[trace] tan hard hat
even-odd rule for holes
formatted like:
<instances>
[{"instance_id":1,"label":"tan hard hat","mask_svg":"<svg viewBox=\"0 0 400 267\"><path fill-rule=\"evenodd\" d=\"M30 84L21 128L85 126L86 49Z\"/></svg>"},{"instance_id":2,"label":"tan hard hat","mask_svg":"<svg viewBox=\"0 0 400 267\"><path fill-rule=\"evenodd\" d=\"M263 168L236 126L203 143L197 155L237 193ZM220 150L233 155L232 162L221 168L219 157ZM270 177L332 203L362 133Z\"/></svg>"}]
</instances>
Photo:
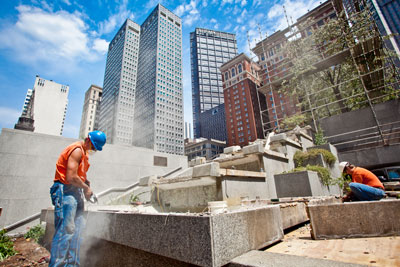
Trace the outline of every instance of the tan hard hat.
<instances>
[{"instance_id":1,"label":"tan hard hat","mask_svg":"<svg viewBox=\"0 0 400 267\"><path fill-rule=\"evenodd\" d=\"M350 162L344 161L342 162L341 163L340 161L339 166L340 171L342 174L345 168L349 163Z\"/></svg>"}]
</instances>

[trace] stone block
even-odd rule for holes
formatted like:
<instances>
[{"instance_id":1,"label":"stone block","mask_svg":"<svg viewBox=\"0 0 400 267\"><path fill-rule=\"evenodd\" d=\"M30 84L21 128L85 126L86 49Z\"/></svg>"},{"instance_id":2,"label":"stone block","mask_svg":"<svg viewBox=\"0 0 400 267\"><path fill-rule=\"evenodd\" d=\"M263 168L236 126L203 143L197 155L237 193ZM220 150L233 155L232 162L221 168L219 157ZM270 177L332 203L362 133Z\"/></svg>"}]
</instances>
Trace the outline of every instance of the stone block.
<instances>
[{"instance_id":1,"label":"stone block","mask_svg":"<svg viewBox=\"0 0 400 267\"><path fill-rule=\"evenodd\" d=\"M364 237L372 237L400 235L400 200L381 200L379 201L351 202L338 204L308 205L308 211L312 230L311 234L314 239L330 239L341 238Z\"/></svg>"},{"instance_id":2,"label":"stone block","mask_svg":"<svg viewBox=\"0 0 400 267\"><path fill-rule=\"evenodd\" d=\"M263 153L264 151L264 147L262 143L256 143L256 144L245 146L242 150L244 155L258 153Z\"/></svg>"},{"instance_id":3,"label":"stone block","mask_svg":"<svg viewBox=\"0 0 400 267\"><path fill-rule=\"evenodd\" d=\"M210 176L219 177L220 175L220 168L219 163L215 162L211 162L211 163L204 164L197 166L193 167L193 172L192 177L195 178L199 177Z\"/></svg>"},{"instance_id":4,"label":"stone block","mask_svg":"<svg viewBox=\"0 0 400 267\"><path fill-rule=\"evenodd\" d=\"M189 180L186 179L182 181L178 180L156 185L155 189L152 194L152 202L160 211L169 212L201 212L205 210L209 201L216 201L220 200L218 196L218 185L215 177L203 177Z\"/></svg>"},{"instance_id":5,"label":"stone block","mask_svg":"<svg viewBox=\"0 0 400 267\"><path fill-rule=\"evenodd\" d=\"M224 154L231 154L237 152L241 150L241 147L239 146L232 146L224 148Z\"/></svg>"},{"instance_id":6,"label":"stone block","mask_svg":"<svg viewBox=\"0 0 400 267\"><path fill-rule=\"evenodd\" d=\"M306 204L302 202L294 202L292 203L284 203L279 205L281 214L283 229L287 229L289 228L305 222L308 221L308 218L306 210Z\"/></svg>"},{"instance_id":7,"label":"stone block","mask_svg":"<svg viewBox=\"0 0 400 267\"><path fill-rule=\"evenodd\" d=\"M338 193L337 186L327 186L323 184L319 177L317 173L313 171L302 171L300 172L295 172L291 173L281 174L274 175L274 179L275 183L277 196L278 198L287 197L295 197L318 196L323 196L334 195Z\"/></svg>"},{"instance_id":8,"label":"stone block","mask_svg":"<svg viewBox=\"0 0 400 267\"><path fill-rule=\"evenodd\" d=\"M150 264L148 260L138 257L134 263L129 259L133 266L188 266L189 264L199 266L222 266L228 263L234 258L254 249L259 249L278 241L283 238L283 232L279 206L266 206L213 215L158 213L149 214L141 213L103 211L99 212L89 211L87 215L87 226L84 234L81 255L83 263L97 259L95 265L87 264L90 266L127 266L127 258L122 255L141 253L149 253L153 259L154 265ZM96 257L91 253L85 253L85 251L103 251L94 249L99 240L103 242L108 242L116 246L109 246L111 253L106 250L102 253L94 253ZM53 223L50 219L46 225L55 228ZM124 253L113 249L123 246ZM113 259L112 264L104 265L103 262L110 262L109 257ZM169 263L162 264L165 259L170 259Z\"/></svg>"},{"instance_id":9,"label":"stone block","mask_svg":"<svg viewBox=\"0 0 400 267\"><path fill-rule=\"evenodd\" d=\"M270 137L270 142L281 141L281 140L285 140L287 139L287 135L284 133L279 133L281 134L277 134Z\"/></svg>"},{"instance_id":10,"label":"stone block","mask_svg":"<svg viewBox=\"0 0 400 267\"><path fill-rule=\"evenodd\" d=\"M153 181L157 180L157 176L156 175L153 175L149 176L143 177L139 179L139 186L148 186L152 184L153 182Z\"/></svg>"}]
</instances>

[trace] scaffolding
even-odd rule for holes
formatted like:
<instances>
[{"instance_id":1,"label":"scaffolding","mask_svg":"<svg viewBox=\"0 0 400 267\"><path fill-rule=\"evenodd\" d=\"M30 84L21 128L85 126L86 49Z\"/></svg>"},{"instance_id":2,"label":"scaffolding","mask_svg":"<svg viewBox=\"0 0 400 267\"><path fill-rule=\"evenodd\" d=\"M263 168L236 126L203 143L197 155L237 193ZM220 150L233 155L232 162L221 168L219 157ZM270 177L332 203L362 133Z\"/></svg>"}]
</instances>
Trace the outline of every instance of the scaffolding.
<instances>
[{"instance_id":1,"label":"scaffolding","mask_svg":"<svg viewBox=\"0 0 400 267\"><path fill-rule=\"evenodd\" d=\"M257 89L266 96L272 92L283 92L297 99L297 113L305 116L317 132L320 120L325 118L362 108L370 108L375 126L326 137L328 141L337 145L339 151L362 149L368 147L400 143L400 120L387 123L381 123L377 116L374 106L385 101L399 98L400 79L399 70L394 61L399 60L397 55L386 48L383 38L374 22L369 8L350 14L344 12L341 0L333 0L331 4L335 10L336 18L331 20L335 27L340 27L340 35L332 39L315 41L316 35L321 28L311 28L315 23L310 20L302 24L291 25L286 29L278 33L282 38L276 41L270 36L259 43L263 55L278 43L285 43L283 50L284 59L272 67L273 71L271 76L268 66L264 65L267 69L260 76L265 83ZM262 123L265 137L272 131L278 132L286 130L283 122L288 118L282 117L271 118L268 114L290 103L292 99L282 103L272 105L261 111ZM296 45L310 44L307 48L297 49ZM331 74L338 69L339 73L336 80ZM321 83L325 79L330 79L331 85L327 82ZM267 60L259 58L262 65ZM297 93L302 86L301 94ZM347 72L340 75L341 70ZM306 34L311 30L313 34Z\"/></svg>"}]
</instances>

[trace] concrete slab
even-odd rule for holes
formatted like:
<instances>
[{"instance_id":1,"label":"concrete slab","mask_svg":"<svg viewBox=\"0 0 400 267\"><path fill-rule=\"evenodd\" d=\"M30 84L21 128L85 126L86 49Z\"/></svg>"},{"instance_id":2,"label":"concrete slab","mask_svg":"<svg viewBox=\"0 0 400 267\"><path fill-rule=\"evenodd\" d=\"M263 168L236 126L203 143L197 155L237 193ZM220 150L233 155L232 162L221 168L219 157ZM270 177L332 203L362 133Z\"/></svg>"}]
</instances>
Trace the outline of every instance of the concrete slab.
<instances>
[{"instance_id":1,"label":"concrete slab","mask_svg":"<svg viewBox=\"0 0 400 267\"><path fill-rule=\"evenodd\" d=\"M295 202L291 203L279 204L280 208L281 215L282 221L283 229L287 229L300 224L308 221L309 220L307 214L306 208L306 204L301 202Z\"/></svg>"},{"instance_id":2,"label":"concrete slab","mask_svg":"<svg viewBox=\"0 0 400 267\"><path fill-rule=\"evenodd\" d=\"M105 253L95 253L97 262L111 262L108 258L112 255L113 262L112 266L128 266L125 258L117 255L128 255L131 248L134 255L138 251L148 253L154 258L154 265L147 266L171 266L170 261L165 265L159 263L166 259L176 261L176 266L186 266L192 264L199 266L221 266L227 264L234 258L251 250L258 249L275 242L283 238L283 233L279 205L263 207L212 215L165 213L154 214L134 213L125 211L115 212L106 211L102 212L95 212L89 211L87 215L87 225L82 245L87 251L96 246L96 241L101 240L112 250L112 244L116 244L115 254ZM86 261L93 256L81 250L82 263ZM52 216L47 216L47 228L54 228ZM142 258L138 258L134 266L146 266L141 262Z\"/></svg>"},{"instance_id":3,"label":"concrete slab","mask_svg":"<svg viewBox=\"0 0 400 267\"><path fill-rule=\"evenodd\" d=\"M139 186L147 186L151 185L153 181L157 180L157 176L156 175L153 175L149 176L143 177L139 179Z\"/></svg>"},{"instance_id":4,"label":"concrete slab","mask_svg":"<svg viewBox=\"0 0 400 267\"><path fill-rule=\"evenodd\" d=\"M264 145L261 143L258 143L254 144L243 147L242 151L244 155L250 154L263 153L264 151Z\"/></svg>"},{"instance_id":5,"label":"concrete slab","mask_svg":"<svg viewBox=\"0 0 400 267\"><path fill-rule=\"evenodd\" d=\"M239 146L232 146L224 148L224 154L230 154L235 153L241 150L241 147Z\"/></svg>"},{"instance_id":6,"label":"concrete slab","mask_svg":"<svg viewBox=\"0 0 400 267\"><path fill-rule=\"evenodd\" d=\"M294 267L292 266L300 267L322 267L320 266L329 267L360 267L366 265L361 265L328 260L297 256L278 253L274 253L270 252L253 250L234 259L226 267L263 267L267 266L272 267Z\"/></svg>"},{"instance_id":7,"label":"concrete slab","mask_svg":"<svg viewBox=\"0 0 400 267\"><path fill-rule=\"evenodd\" d=\"M317 205L308 204L308 210L312 231L313 238L318 239L344 238L357 237L370 237L400 235L400 200L382 200L380 201L358 202L352 202L339 204Z\"/></svg>"},{"instance_id":8,"label":"concrete slab","mask_svg":"<svg viewBox=\"0 0 400 267\"><path fill-rule=\"evenodd\" d=\"M274 175L274 177L277 195L278 198L287 197L294 197L317 196L322 196L333 195L338 194L337 186L327 186L323 184L319 177L317 173L313 171L303 171L299 172L280 174Z\"/></svg>"},{"instance_id":9,"label":"concrete slab","mask_svg":"<svg viewBox=\"0 0 400 267\"><path fill-rule=\"evenodd\" d=\"M219 177L220 175L220 167L218 162L213 162L205 164L204 164L193 167L193 172L192 177L195 178L199 177L210 176Z\"/></svg>"}]
</instances>

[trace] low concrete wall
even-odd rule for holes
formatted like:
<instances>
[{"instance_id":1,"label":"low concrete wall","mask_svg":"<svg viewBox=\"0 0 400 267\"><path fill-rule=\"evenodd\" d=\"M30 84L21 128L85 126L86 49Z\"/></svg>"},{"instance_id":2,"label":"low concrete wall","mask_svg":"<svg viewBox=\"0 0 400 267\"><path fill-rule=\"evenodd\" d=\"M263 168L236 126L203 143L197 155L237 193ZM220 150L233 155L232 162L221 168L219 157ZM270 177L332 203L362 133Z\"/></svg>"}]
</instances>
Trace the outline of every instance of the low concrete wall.
<instances>
[{"instance_id":1,"label":"low concrete wall","mask_svg":"<svg viewBox=\"0 0 400 267\"><path fill-rule=\"evenodd\" d=\"M96 263L89 266L111 266L104 263L111 261L107 258L113 258L113 266L127 266L125 255L129 254L140 255L133 266L188 266L185 264L192 264L200 266L222 266L230 262L234 258L251 250L261 248L278 241L283 238L283 232L279 206L275 205L214 215L198 214L178 214L168 213L151 214L122 212L89 212L87 216L87 225L81 251L82 262L90 261ZM54 227L53 217L50 213L46 218L47 226L46 235L51 232ZM108 249L101 249L102 245L99 241L100 239ZM92 252L101 251L104 253L89 253L92 248ZM90 250L85 252L85 248ZM152 260L147 259L151 256Z\"/></svg>"},{"instance_id":2,"label":"low concrete wall","mask_svg":"<svg viewBox=\"0 0 400 267\"><path fill-rule=\"evenodd\" d=\"M2 129L0 137L0 205L4 209L0 219L0 228L39 212L43 208L51 206L49 190L53 182L56 162L61 151L68 145L78 140L74 139L10 129ZM147 149L135 147L106 144L102 152L97 152L90 157L91 166L88 172L88 178L94 191L98 193L112 187L121 187L130 185L139 180L140 177L151 175L163 175L178 167L187 168L187 157L160 153ZM167 158L167 167L154 166L154 156Z\"/></svg>"},{"instance_id":3,"label":"low concrete wall","mask_svg":"<svg viewBox=\"0 0 400 267\"><path fill-rule=\"evenodd\" d=\"M380 201L374 201L354 202L335 204L314 204L310 203L308 206L308 212L310 219L312 237L316 239L342 238L359 237L372 237L398 235L400 234L400 200L382 200Z\"/></svg>"}]
</instances>

